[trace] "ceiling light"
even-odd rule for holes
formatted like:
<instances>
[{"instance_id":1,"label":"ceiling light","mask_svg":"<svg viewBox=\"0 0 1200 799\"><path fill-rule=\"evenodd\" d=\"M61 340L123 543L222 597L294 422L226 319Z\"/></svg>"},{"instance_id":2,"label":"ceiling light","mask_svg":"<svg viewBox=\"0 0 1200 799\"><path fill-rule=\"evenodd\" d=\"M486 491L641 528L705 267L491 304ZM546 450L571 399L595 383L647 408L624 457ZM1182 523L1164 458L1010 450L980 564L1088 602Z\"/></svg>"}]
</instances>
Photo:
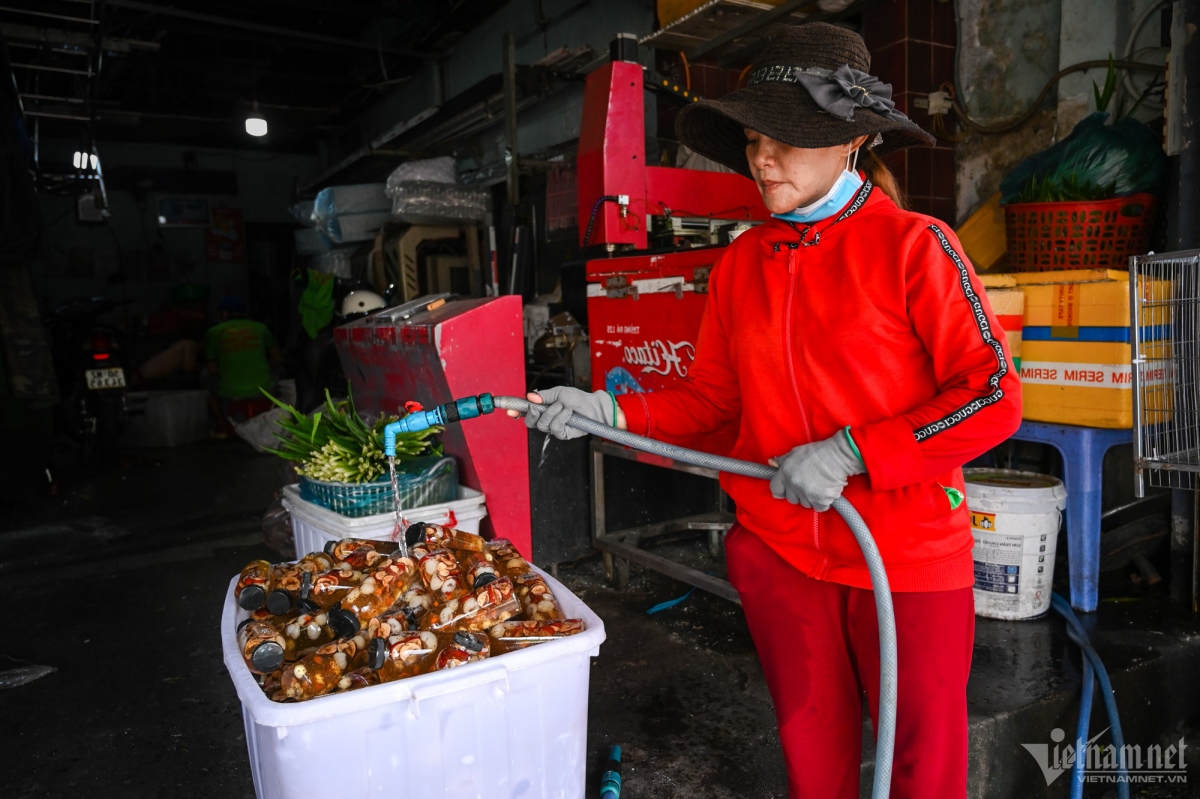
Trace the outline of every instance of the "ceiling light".
<instances>
[{"instance_id":1,"label":"ceiling light","mask_svg":"<svg viewBox=\"0 0 1200 799\"><path fill-rule=\"evenodd\" d=\"M73 166L77 169L87 169L90 159L90 167L92 171L98 171L98 160L97 156L93 154L89 156L85 153L80 151L75 151L73 155Z\"/></svg>"},{"instance_id":2,"label":"ceiling light","mask_svg":"<svg viewBox=\"0 0 1200 799\"><path fill-rule=\"evenodd\" d=\"M257 101L255 102L253 109L247 117L245 121L245 129L248 134L255 137L261 137L266 135L268 131L267 121L262 116L258 109Z\"/></svg>"}]
</instances>

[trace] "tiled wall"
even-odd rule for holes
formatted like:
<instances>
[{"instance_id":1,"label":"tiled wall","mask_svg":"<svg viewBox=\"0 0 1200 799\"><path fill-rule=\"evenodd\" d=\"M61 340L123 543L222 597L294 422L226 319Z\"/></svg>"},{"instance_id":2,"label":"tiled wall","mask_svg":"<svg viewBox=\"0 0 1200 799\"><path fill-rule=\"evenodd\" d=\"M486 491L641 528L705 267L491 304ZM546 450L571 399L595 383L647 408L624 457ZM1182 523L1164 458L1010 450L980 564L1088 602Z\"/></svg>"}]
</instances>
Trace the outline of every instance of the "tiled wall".
<instances>
[{"instance_id":1,"label":"tiled wall","mask_svg":"<svg viewBox=\"0 0 1200 799\"><path fill-rule=\"evenodd\" d=\"M656 51L655 65L658 72L664 76L678 82L681 87L687 85L687 77L690 72L690 88L698 96L705 99L718 99L736 90L742 70L723 68L707 62L689 63L686 72L679 54L664 51ZM674 140L674 121L680 107L679 103L664 98L658 101L658 128L660 138Z\"/></svg>"},{"instance_id":2,"label":"tiled wall","mask_svg":"<svg viewBox=\"0 0 1200 799\"><path fill-rule=\"evenodd\" d=\"M936 0L880 0L863 11L862 33L872 56L872 73L891 85L898 108L927 130L931 130L927 111L912 106L912 100L937 90L940 84L953 81L956 34L953 3ZM939 141L935 147L912 147L884 159L908 195L911 209L934 216L952 225L956 222L954 153L950 142ZM736 89L742 70L721 68L704 62L689 64L692 90L705 99L717 99ZM677 54L659 51L656 56L656 67L661 74L683 84L685 75L681 60ZM668 101L659 101L659 135L674 139L673 126L678 106Z\"/></svg>"},{"instance_id":3,"label":"tiled wall","mask_svg":"<svg viewBox=\"0 0 1200 799\"><path fill-rule=\"evenodd\" d=\"M872 55L872 73L891 85L898 109L907 114L921 127L931 130L926 110L913 107L912 100L937 90L940 84L953 81L956 36L953 3L936 0L880 0L863 12L863 36ZM953 225L955 221L955 165L951 142L939 141L934 148L912 147L884 159L908 193L912 210L932 215Z\"/></svg>"}]
</instances>

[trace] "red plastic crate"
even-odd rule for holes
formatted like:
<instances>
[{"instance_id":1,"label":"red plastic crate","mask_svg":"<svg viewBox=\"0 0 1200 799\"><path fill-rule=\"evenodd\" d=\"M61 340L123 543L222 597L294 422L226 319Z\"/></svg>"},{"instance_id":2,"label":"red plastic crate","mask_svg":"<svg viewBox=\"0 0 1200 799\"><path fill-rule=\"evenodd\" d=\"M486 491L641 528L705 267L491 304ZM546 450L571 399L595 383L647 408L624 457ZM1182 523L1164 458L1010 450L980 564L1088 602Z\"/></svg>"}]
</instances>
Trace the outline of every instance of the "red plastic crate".
<instances>
[{"instance_id":1,"label":"red plastic crate","mask_svg":"<svg viewBox=\"0 0 1200 799\"><path fill-rule=\"evenodd\" d=\"M1008 266L1011 271L1050 271L1083 268L1128 268L1128 257L1145 252L1157 203L1152 195L1144 193L1102 201L1009 204L1005 208Z\"/></svg>"}]
</instances>

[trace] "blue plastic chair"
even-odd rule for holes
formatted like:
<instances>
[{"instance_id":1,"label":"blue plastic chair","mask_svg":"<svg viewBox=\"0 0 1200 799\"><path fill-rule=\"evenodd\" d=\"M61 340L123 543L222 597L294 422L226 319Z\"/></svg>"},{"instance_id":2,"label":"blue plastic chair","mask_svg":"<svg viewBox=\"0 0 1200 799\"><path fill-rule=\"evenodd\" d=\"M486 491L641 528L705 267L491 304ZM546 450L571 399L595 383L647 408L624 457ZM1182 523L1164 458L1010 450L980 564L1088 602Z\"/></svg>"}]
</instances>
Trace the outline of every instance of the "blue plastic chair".
<instances>
[{"instance_id":1,"label":"blue plastic chair","mask_svg":"<svg viewBox=\"0 0 1200 799\"><path fill-rule=\"evenodd\" d=\"M1054 446L1062 454L1064 481L1068 494L1066 516L1071 606L1078 611L1093 612L1097 608L1100 552L1102 494L1102 469L1104 456L1111 447L1132 442L1132 431L1128 429L1107 429L1024 421L1012 439Z\"/></svg>"}]
</instances>

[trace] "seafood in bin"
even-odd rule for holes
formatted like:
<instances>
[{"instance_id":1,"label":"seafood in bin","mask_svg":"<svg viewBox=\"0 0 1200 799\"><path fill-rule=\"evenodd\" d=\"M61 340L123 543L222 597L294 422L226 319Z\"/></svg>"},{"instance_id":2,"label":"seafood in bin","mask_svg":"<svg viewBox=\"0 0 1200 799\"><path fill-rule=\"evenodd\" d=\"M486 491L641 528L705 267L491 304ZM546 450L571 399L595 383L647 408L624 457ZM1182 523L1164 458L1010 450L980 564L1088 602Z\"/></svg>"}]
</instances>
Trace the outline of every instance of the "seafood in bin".
<instances>
[{"instance_id":1,"label":"seafood in bin","mask_svg":"<svg viewBox=\"0 0 1200 799\"><path fill-rule=\"evenodd\" d=\"M266 605L268 595L272 589L272 565L266 560L255 560L246 565L242 570L234 590L234 594L241 608L252 611L259 609Z\"/></svg>"},{"instance_id":2,"label":"seafood in bin","mask_svg":"<svg viewBox=\"0 0 1200 799\"><path fill-rule=\"evenodd\" d=\"M349 560L354 554L362 550L367 550L375 552L381 555L390 555L398 550L399 546L397 542L358 538L346 538L340 540L327 542L324 548L324 552L336 560L344 562Z\"/></svg>"},{"instance_id":3,"label":"seafood in bin","mask_svg":"<svg viewBox=\"0 0 1200 799\"><path fill-rule=\"evenodd\" d=\"M580 619L567 619L545 580L533 570L526 559L506 539L488 541L475 534L440 525L417 523L406 528L403 543L350 538L328 543L322 552L309 553L295 563L271 564L259 560L245 566L234 590L239 605L252 614L237 631L242 657L268 697L276 701L303 701L466 665L578 633L586 626Z\"/></svg>"},{"instance_id":4,"label":"seafood in bin","mask_svg":"<svg viewBox=\"0 0 1200 799\"><path fill-rule=\"evenodd\" d=\"M487 637L479 634L463 631L455 632L451 643L440 650L437 655L435 663L435 670L454 668L487 658L490 654L490 645Z\"/></svg>"},{"instance_id":5,"label":"seafood in bin","mask_svg":"<svg viewBox=\"0 0 1200 799\"><path fill-rule=\"evenodd\" d=\"M343 675L334 689L330 692L331 694L342 693L380 684L380 680L377 674L368 667L361 667ZM273 696L269 692L267 696Z\"/></svg>"},{"instance_id":6,"label":"seafood in bin","mask_svg":"<svg viewBox=\"0 0 1200 799\"><path fill-rule=\"evenodd\" d=\"M368 667L377 674L377 679L382 683L417 675L429 670L427 666L432 664L434 655L439 649L439 638L431 631L401 632L386 638L375 638L370 643L369 648Z\"/></svg>"},{"instance_id":7,"label":"seafood in bin","mask_svg":"<svg viewBox=\"0 0 1200 799\"><path fill-rule=\"evenodd\" d=\"M520 614L521 606L511 581L506 578L484 584L478 589L459 598L448 600L434 611L427 614L421 620L421 628L430 630L455 629L476 632L483 631L495 624Z\"/></svg>"},{"instance_id":8,"label":"seafood in bin","mask_svg":"<svg viewBox=\"0 0 1200 799\"><path fill-rule=\"evenodd\" d=\"M406 557L394 557L378 562L354 589L347 594L338 607L330 611L330 622L341 635L348 636L356 634L363 624L378 616L386 613L402 596L415 579L415 567L413 561Z\"/></svg>"},{"instance_id":9,"label":"seafood in bin","mask_svg":"<svg viewBox=\"0 0 1200 799\"><path fill-rule=\"evenodd\" d=\"M576 634L584 630L584 622L579 619L562 619L550 621L518 620L498 623L489 629L489 635L497 645L500 651L508 651L525 648L532 645Z\"/></svg>"},{"instance_id":10,"label":"seafood in bin","mask_svg":"<svg viewBox=\"0 0 1200 799\"><path fill-rule=\"evenodd\" d=\"M473 590L496 580L499 576L495 566L489 556L478 553L470 553L463 560L463 566L466 572L466 578L469 585Z\"/></svg>"},{"instance_id":11,"label":"seafood in bin","mask_svg":"<svg viewBox=\"0 0 1200 799\"><path fill-rule=\"evenodd\" d=\"M496 539L485 543L485 551L492 556L493 561L504 576L514 577L531 571L530 565L519 553L508 539Z\"/></svg>"},{"instance_id":12,"label":"seafood in bin","mask_svg":"<svg viewBox=\"0 0 1200 799\"><path fill-rule=\"evenodd\" d=\"M297 661L284 667L281 674L281 692L285 698L303 700L328 693L337 687L343 675L352 670L367 665L367 641L361 635L339 640L321 647Z\"/></svg>"},{"instance_id":13,"label":"seafood in bin","mask_svg":"<svg viewBox=\"0 0 1200 799\"><path fill-rule=\"evenodd\" d=\"M335 563L331 556L318 552L306 555L295 563L276 564L272 568L272 589L266 600L267 607L274 615L284 615L291 609L297 600L307 598L315 575L332 569Z\"/></svg>"},{"instance_id":14,"label":"seafood in bin","mask_svg":"<svg viewBox=\"0 0 1200 799\"><path fill-rule=\"evenodd\" d=\"M328 610L337 605L354 589L360 585L364 577L363 573L355 569L350 563L340 562L329 570L317 575L311 582L311 587L306 598L322 610Z\"/></svg>"},{"instance_id":15,"label":"seafood in bin","mask_svg":"<svg viewBox=\"0 0 1200 799\"><path fill-rule=\"evenodd\" d=\"M485 550L486 542L481 536L436 524L424 523L419 522L411 527L421 526L425 542L432 548L444 548L479 552ZM406 530L406 541L409 535Z\"/></svg>"},{"instance_id":16,"label":"seafood in bin","mask_svg":"<svg viewBox=\"0 0 1200 799\"><path fill-rule=\"evenodd\" d=\"M438 600L447 601L461 594L464 582L458 563L452 551L442 548L432 550L420 558L419 563L421 577L427 587Z\"/></svg>"},{"instance_id":17,"label":"seafood in bin","mask_svg":"<svg viewBox=\"0 0 1200 799\"><path fill-rule=\"evenodd\" d=\"M562 610L543 578L538 574L531 572L515 576L513 580L517 587L517 593L525 613L525 618L536 621L544 621L557 620L564 618Z\"/></svg>"}]
</instances>

